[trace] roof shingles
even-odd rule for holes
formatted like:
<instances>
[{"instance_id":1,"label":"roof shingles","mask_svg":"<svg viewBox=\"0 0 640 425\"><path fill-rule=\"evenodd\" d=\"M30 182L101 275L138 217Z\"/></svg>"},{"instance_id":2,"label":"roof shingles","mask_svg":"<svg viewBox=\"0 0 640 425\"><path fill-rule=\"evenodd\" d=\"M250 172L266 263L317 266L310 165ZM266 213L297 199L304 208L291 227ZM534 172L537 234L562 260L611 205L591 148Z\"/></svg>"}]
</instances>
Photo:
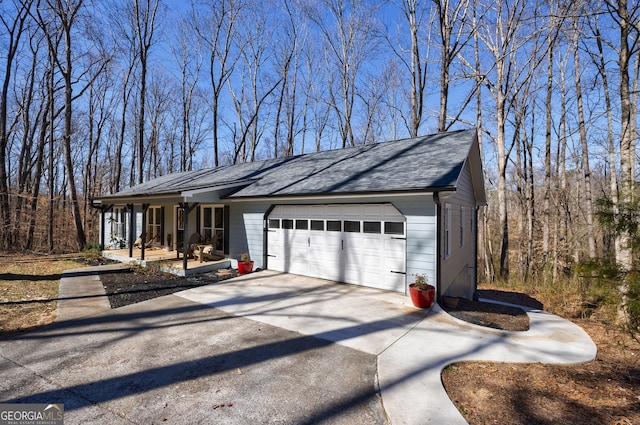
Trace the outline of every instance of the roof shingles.
<instances>
[{"instance_id":1,"label":"roof shingles","mask_svg":"<svg viewBox=\"0 0 640 425\"><path fill-rule=\"evenodd\" d=\"M476 135L476 130L472 129L344 149L326 151L287 158L281 158L187 172L169 174L105 197L110 198L169 194L245 181L247 184L229 197L257 197L384 192L412 190L429 190L455 187L458 178Z\"/></svg>"}]
</instances>

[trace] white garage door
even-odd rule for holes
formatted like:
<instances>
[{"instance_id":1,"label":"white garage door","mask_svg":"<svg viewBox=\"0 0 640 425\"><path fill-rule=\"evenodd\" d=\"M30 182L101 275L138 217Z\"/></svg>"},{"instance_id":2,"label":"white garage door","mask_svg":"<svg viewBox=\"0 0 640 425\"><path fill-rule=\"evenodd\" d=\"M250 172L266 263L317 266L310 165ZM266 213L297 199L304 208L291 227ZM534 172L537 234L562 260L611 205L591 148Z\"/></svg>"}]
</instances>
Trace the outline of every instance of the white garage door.
<instances>
[{"instance_id":1,"label":"white garage door","mask_svg":"<svg viewBox=\"0 0 640 425\"><path fill-rule=\"evenodd\" d=\"M404 216L390 204L341 204L337 205L281 205L274 208L268 218L268 269L304 275L371 287L402 292L405 292L405 276L406 228Z\"/></svg>"}]
</instances>

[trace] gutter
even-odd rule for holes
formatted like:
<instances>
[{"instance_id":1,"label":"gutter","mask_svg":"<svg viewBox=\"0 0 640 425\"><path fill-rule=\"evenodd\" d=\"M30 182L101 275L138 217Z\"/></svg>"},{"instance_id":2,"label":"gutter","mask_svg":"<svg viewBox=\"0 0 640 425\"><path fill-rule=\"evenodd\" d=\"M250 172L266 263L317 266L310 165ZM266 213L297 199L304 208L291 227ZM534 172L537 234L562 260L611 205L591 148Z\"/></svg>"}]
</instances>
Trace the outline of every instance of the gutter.
<instances>
[{"instance_id":1,"label":"gutter","mask_svg":"<svg viewBox=\"0 0 640 425\"><path fill-rule=\"evenodd\" d=\"M265 201L276 202L295 199L300 200L333 199L342 199L347 198L352 199L356 198L387 197L394 197L416 195L421 195L439 192L454 192L458 190L455 186L446 186L442 187L432 187L421 189L378 191L346 192L318 192L285 194L272 194L238 196L231 194L220 198L227 201L236 202Z\"/></svg>"},{"instance_id":2,"label":"gutter","mask_svg":"<svg viewBox=\"0 0 640 425\"><path fill-rule=\"evenodd\" d=\"M442 263L442 219L442 207L439 195L439 192L434 192L433 195L434 201L436 205L436 239L436 256L437 254L436 263L436 302L440 303L442 294L441 293L441 279L442 275L441 270L442 266L441 261Z\"/></svg>"}]
</instances>

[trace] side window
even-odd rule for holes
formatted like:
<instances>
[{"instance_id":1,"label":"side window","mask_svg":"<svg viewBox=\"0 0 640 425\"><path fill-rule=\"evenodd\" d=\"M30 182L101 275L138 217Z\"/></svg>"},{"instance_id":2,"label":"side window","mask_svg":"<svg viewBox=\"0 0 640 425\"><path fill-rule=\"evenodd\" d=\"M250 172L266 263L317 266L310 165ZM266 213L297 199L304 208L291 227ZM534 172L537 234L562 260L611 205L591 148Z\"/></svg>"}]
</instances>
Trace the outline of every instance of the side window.
<instances>
[{"instance_id":1,"label":"side window","mask_svg":"<svg viewBox=\"0 0 640 425\"><path fill-rule=\"evenodd\" d=\"M451 219L451 208L450 204L445 204L444 211L443 223L444 243L444 255L447 259L451 254L451 233L450 229Z\"/></svg>"}]
</instances>

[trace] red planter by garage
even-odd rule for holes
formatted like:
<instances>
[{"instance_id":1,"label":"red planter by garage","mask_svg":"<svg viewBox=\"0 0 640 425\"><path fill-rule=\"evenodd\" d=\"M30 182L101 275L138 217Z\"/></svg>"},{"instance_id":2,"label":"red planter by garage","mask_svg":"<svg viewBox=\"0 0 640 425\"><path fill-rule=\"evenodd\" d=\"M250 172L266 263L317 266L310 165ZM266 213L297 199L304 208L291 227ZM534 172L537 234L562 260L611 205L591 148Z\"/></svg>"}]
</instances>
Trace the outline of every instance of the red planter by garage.
<instances>
[{"instance_id":1,"label":"red planter by garage","mask_svg":"<svg viewBox=\"0 0 640 425\"><path fill-rule=\"evenodd\" d=\"M248 261L244 262L240 261L238 263L238 273L241 275L250 273L253 271L254 261Z\"/></svg>"},{"instance_id":2,"label":"red planter by garage","mask_svg":"<svg viewBox=\"0 0 640 425\"><path fill-rule=\"evenodd\" d=\"M421 290L416 287L416 284L409 284L410 297L415 307L422 308L430 308L434 301L435 297L435 287L431 285L428 285L428 289L424 290Z\"/></svg>"}]
</instances>

